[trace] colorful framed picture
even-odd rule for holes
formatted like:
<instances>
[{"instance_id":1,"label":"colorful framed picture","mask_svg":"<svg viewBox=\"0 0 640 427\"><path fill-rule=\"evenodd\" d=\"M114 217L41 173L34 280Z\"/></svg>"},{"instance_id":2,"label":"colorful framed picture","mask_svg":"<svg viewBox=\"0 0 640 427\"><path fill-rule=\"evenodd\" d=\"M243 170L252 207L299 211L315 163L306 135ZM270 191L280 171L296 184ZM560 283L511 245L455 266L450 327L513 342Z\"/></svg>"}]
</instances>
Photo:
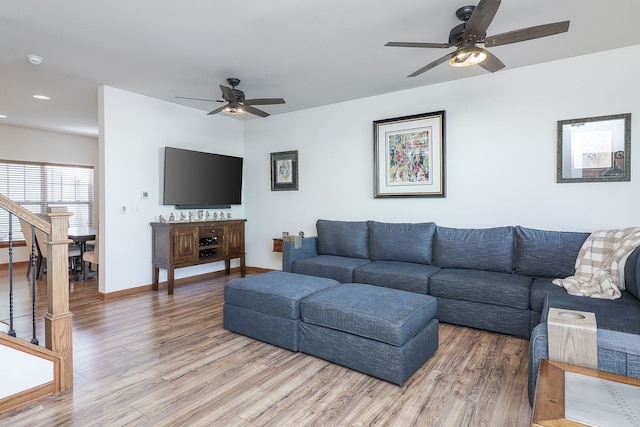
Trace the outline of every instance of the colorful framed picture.
<instances>
[{"instance_id":1,"label":"colorful framed picture","mask_svg":"<svg viewBox=\"0 0 640 427\"><path fill-rule=\"evenodd\" d=\"M424 114L374 121L374 194L375 198L394 197L445 197L445 110Z\"/></svg>"},{"instance_id":2,"label":"colorful framed picture","mask_svg":"<svg viewBox=\"0 0 640 427\"><path fill-rule=\"evenodd\" d=\"M630 181L631 113L558 121L557 172L557 183L586 182Z\"/></svg>"},{"instance_id":3,"label":"colorful framed picture","mask_svg":"<svg viewBox=\"0 0 640 427\"><path fill-rule=\"evenodd\" d=\"M271 191L298 191L298 150L292 151L271 153Z\"/></svg>"}]
</instances>

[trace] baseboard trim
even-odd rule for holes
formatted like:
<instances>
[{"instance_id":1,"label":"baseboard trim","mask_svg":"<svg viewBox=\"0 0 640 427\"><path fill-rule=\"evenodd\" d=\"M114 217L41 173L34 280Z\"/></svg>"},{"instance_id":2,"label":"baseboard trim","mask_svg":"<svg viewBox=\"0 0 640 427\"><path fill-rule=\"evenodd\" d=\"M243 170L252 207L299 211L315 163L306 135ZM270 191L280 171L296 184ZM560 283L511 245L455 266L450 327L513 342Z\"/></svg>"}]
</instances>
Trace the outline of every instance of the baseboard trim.
<instances>
[{"instance_id":1,"label":"baseboard trim","mask_svg":"<svg viewBox=\"0 0 640 427\"><path fill-rule=\"evenodd\" d=\"M110 300L146 292L152 290L152 285L150 284L138 287L126 289L118 291L106 293L98 292L98 298L104 300ZM210 279L226 275L224 270L218 270L220 271L211 272L177 279L173 282L177 285L190 282ZM246 272L249 273L258 274L272 271L272 269L261 268L257 267L246 267ZM164 281L159 283L159 291L166 288L168 282ZM231 273L240 273L240 267L231 268Z\"/></svg>"}]
</instances>

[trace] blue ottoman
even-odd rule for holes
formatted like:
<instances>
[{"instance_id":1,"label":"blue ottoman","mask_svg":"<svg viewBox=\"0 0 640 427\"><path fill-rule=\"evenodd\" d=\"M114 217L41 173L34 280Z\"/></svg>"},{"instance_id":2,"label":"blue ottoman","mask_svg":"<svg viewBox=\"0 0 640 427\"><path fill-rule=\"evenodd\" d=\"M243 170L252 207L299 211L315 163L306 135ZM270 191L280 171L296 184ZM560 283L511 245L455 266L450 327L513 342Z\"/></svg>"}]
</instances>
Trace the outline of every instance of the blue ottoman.
<instances>
[{"instance_id":1,"label":"blue ottoman","mask_svg":"<svg viewBox=\"0 0 640 427\"><path fill-rule=\"evenodd\" d=\"M403 384L438 349L438 320L434 318L437 308L436 299L428 295L363 284L352 283L326 289L304 298L301 304L300 351L310 354L399 385Z\"/></svg>"},{"instance_id":2,"label":"blue ottoman","mask_svg":"<svg viewBox=\"0 0 640 427\"><path fill-rule=\"evenodd\" d=\"M299 349L300 301L305 297L325 288L340 285L336 280L276 271L257 275L232 281L226 284L224 291L223 320L223 327L231 331L295 351Z\"/></svg>"}]
</instances>

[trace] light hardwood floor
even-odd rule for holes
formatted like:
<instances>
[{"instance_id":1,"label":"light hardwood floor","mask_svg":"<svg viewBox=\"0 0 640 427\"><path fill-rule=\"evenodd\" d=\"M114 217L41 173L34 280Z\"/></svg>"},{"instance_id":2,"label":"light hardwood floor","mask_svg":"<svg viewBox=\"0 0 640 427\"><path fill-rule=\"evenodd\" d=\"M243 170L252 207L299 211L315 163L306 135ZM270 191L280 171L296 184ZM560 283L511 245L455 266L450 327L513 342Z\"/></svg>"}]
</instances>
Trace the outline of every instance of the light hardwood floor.
<instances>
[{"instance_id":1,"label":"light hardwood floor","mask_svg":"<svg viewBox=\"0 0 640 427\"><path fill-rule=\"evenodd\" d=\"M74 314L74 389L0 416L2 426L390 426L529 426L530 412L526 392L528 340L444 324L440 326L440 347L425 365L400 387L307 355L286 350L226 331L222 327L223 288L227 277L176 285L175 295L167 296L166 288L104 302L97 298L97 283L94 278L71 286L71 309ZM19 335L30 337L29 317L19 314L16 325ZM1 303L6 306L6 266L0 272ZM46 284L38 284L40 319L44 311ZM19 268L15 275L23 282L25 270ZM28 291L21 291L20 302L28 301ZM6 320L7 307L1 307L0 320Z\"/></svg>"}]
</instances>

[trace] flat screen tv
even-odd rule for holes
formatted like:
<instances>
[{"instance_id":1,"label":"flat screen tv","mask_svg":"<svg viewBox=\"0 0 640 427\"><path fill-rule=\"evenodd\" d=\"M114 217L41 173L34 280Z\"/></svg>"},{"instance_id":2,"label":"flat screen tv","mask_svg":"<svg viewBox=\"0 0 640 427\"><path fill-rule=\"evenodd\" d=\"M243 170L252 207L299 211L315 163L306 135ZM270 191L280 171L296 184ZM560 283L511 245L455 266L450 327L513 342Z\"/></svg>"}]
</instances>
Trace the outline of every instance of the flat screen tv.
<instances>
[{"instance_id":1,"label":"flat screen tv","mask_svg":"<svg viewBox=\"0 0 640 427\"><path fill-rule=\"evenodd\" d=\"M164 166L163 205L176 205L176 209L209 208L221 208L241 204L242 183L243 175L243 158L169 147L165 147Z\"/></svg>"}]
</instances>

